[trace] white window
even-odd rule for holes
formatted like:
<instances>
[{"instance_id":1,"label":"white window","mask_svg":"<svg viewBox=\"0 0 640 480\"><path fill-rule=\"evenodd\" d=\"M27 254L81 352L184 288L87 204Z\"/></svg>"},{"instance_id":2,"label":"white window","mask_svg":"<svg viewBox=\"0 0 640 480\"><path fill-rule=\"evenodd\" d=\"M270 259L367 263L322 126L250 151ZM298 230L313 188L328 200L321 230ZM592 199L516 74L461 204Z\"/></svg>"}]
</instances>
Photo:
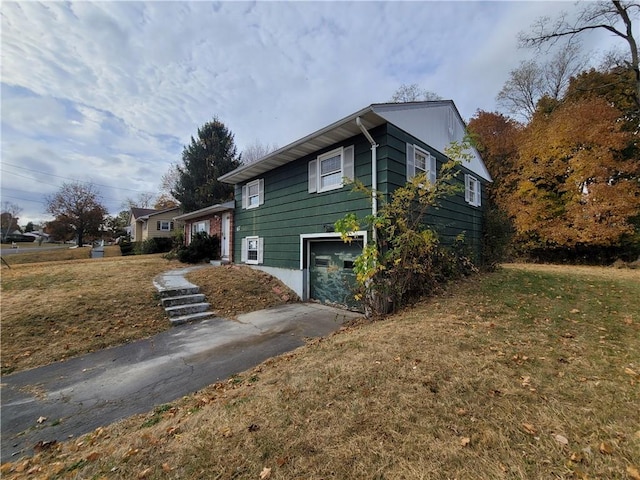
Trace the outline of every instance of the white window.
<instances>
[{"instance_id":1,"label":"white window","mask_svg":"<svg viewBox=\"0 0 640 480\"><path fill-rule=\"evenodd\" d=\"M158 220L160 221L157 221L157 230L160 231L171 231L172 229L173 223L174 222Z\"/></svg>"},{"instance_id":2,"label":"white window","mask_svg":"<svg viewBox=\"0 0 640 480\"><path fill-rule=\"evenodd\" d=\"M192 226L192 234L195 234L202 232L209 234L209 221L198 221L200 222L193 223Z\"/></svg>"},{"instance_id":3,"label":"white window","mask_svg":"<svg viewBox=\"0 0 640 480\"><path fill-rule=\"evenodd\" d=\"M248 183L242 187L242 207L245 209L256 208L264 203L264 179L259 179Z\"/></svg>"},{"instance_id":4,"label":"white window","mask_svg":"<svg viewBox=\"0 0 640 480\"><path fill-rule=\"evenodd\" d=\"M342 147L320 155L316 159L309 162L309 167L308 178L309 182L308 189L309 193L322 192L333 190L343 187L345 178L351 180L354 178L354 146L344 148Z\"/></svg>"},{"instance_id":5,"label":"white window","mask_svg":"<svg viewBox=\"0 0 640 480\"><path fill-rule=\"evenodd\" d=\"M474 177L468 174L465 174L465 201L474 206L481 206L481 183Z\"/></svg>"},{"instance_id":6,"label":"white window","mask_svg":"<svg viewBox=\"0 0 640 480\"><path fill-rule=\"evenodd\" d=\"M430 153L416 145L407 144L406 155L406 172L407 182L417 174L424 173L431 184L435 184L437 176L437 167L436 158L430 154Z\"/></svg>"},{"instance_id":7,"label":"white window","mask_svg":"<svg viewBox=\"0 0 640 480\"><path fill-rule=\"evenodd\" d=\"M248 264L263 264L263 238L255 236L245 237L242 240L242 244L241 261Z\"/></svg>"}]
</instances>

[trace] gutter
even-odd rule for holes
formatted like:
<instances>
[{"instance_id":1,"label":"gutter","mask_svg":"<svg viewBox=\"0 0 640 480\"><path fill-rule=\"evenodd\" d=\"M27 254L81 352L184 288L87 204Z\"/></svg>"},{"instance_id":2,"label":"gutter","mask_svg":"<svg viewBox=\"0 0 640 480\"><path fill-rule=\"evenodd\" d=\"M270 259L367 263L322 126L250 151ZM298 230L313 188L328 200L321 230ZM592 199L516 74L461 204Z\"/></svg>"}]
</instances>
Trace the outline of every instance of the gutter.
<instances>
[{"instance_id":1,"label":"gutter","mask_svg":"<svg viewBox=\"0 0 640 480\"><path fill-rule=\"evenodd\" d=\"M362 123L360 116L356 116L355 122L371 145L372 183L372 214L375 218L378 210L377 197L377 149L378 145L367 130ZM377 240L377 233L374 225L372 228L372 239L375 244Z\"/></svg>"}]
</instances>

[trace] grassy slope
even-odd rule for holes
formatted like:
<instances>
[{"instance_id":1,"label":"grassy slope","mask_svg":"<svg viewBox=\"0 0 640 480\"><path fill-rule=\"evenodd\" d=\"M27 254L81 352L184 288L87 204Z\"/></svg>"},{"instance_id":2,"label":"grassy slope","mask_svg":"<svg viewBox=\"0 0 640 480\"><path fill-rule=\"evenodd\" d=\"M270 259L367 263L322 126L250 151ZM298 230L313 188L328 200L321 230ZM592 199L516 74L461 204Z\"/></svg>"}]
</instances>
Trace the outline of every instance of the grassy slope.
<instances>
[{"instance_id":1,"label":"grassy slope","mask_svg":"<svg viewBox=\"0 0 640 480\"><path fill-rule=\"evenodd\" d=\"M40 366L81 354L143 338L170 328L170 324L161 306L152 280L155 275L171 269L185 267L177 261L167 261L160 255L155 255L86 259L88 249L65 249L61 251L26 254L10 258L13 266L2 268L1 289L1 327L2 373L6 374L16 371ZM295 295L270 275L244 267L213 267L191 273L189 277L202 291L219 315L231 318L240 313L278 305L294 299ZM108 257L119 252L118 247L107 247ZM81 259L68 260L69 252L73 254L82 253ZM31 263L31 255L37 255L43 263Z\"/></svg>"},{"instance_id":2,"label":"grassy slope","mask_svg":"<svg viewBox=\"0 0 640 480\"><path fill-rule=\"evenodd\" d=\"M614 270L510 266L497 273L467 281L454 294L431 299L385 321L349 328L327 339L315 341L293 353L266 362L252 371L144 415L129 419L2 468L8 479L30 470L39 475L57 473L62 478L257 478L271 468L268 478L635 478L640 461L640 304L640 278L636 272Z\"/></svg>"}]
</instances>

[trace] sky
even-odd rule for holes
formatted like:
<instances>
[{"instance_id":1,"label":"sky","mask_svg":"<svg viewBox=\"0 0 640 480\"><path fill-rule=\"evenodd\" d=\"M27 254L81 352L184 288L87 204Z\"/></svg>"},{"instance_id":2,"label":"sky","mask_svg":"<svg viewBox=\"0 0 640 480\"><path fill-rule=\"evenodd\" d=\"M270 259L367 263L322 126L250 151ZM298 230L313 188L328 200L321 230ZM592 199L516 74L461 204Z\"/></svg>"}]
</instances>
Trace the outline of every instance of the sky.
<instances>
[{"instance_id":1,"label":"sky","mask_svg":"<svg viewBox=\"0 0 640 480\"><path fill-rule=\"evenodd\" d=\"M283 146L371 104L388 101L401 84L414 84L454 101L466 122L477 110L496 111L495 98L511 72L523 60L537 57L534 51L517 48L517 33L528 29L538 17L576 9L572 2L494 2L480 1L344 2L209 2L1 2L1 200L20 207L20 225L51 220L46 211L46 197L58 191L64 182L91 182L99 192L102 203L115 216L127 201L145 193L159 194L162 176L181 159L182 150L202 125L216 117L234 134L239 153L254 142ZM583 38L583 49L602 53L613 39L605 33L596 32Z\"/></svg>"}]
</instances>

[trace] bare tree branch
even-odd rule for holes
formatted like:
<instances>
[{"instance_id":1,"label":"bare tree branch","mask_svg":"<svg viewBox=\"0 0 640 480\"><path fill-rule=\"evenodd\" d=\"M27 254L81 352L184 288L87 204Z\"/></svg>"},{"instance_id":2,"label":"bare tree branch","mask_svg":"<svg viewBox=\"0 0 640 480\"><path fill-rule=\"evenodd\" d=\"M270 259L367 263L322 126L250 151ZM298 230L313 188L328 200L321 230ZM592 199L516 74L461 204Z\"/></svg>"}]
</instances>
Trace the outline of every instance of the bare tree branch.
<instances>
[{"instance_id":1,"label":"bare tree branch","mask_svg":"<svg viewBox=\"0 0 640 480\"><path fill-rule=\"evenodd\" d=\"M637 44L633 32L633 21L637 21L632 12L636 8L640 13L640 3L634 2L623 2L619 0L612 0L607 2L587 3L581 10L573 23L568 23L567 14L563 12L555 22L551 22L549 17L541 17L531 27L532 33L519 33L519 42L521 46L541 48L544 44L552 45L562 38L572 39L582 33L595 30L604 29L625 40L628 46L631 59L630 65L635 73L636 81L636 96L635 101L640 110L640 69Z\"/></svg>"}]
</instances>

